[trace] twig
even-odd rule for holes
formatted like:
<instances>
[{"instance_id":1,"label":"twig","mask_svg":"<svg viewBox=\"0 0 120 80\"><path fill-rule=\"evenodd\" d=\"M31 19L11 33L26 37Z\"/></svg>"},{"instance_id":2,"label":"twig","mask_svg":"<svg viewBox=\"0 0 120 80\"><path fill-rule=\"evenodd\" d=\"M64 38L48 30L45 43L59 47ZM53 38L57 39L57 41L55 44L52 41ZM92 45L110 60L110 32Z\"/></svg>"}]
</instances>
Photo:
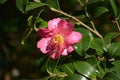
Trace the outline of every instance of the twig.
<instances>
[{"instance_id":1,"label":"twig","mask_svg":"<svg viewBox=\"0 0 120 80\"><path fill-rule=\"evenodd\" d=\"M119 26L118 20L119 19L115 18L115 22L119 31L120 31L120 24Z\"/></svg>"},{"instance_id":2,"label":"twig","mask_svg":"<svg viewBox=\"0 0 120 80\"><path fill-rule=\"evenodd\" d=\"M96 31L92 29L87 25L75 17L68 14L60 10L54 9L56 8L51 8L52 11L59 13L71 18L76 21L78 22L83 26L98 36L98 37L103 38L101 34L100 34Z\"/></svg>"}]
</instances>

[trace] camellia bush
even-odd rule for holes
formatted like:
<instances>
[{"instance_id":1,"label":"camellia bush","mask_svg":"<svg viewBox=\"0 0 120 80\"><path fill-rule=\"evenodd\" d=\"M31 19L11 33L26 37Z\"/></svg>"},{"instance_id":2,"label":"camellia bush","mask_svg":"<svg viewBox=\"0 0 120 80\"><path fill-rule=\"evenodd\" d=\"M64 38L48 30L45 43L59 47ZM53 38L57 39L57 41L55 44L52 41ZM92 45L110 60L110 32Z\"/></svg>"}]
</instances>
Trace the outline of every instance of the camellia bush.
<instances>
[{"instance_id":1,"label":"camellia bush","mask_svg":"<svg viewBox=\"0 0 120 80\"><path fill-rule=\"evenodd\" d=\"M26 34L21 41L21 45L25 46L28 41L33 41L37 50L35 54L39 54L37 59L35 63L39 68L38 72L42 73L40 78L37 78L37 80L120 80L120 42L119 44L120 39L119 34L120 36L120 5L120 1L118 0L16 0L16 6L18 10L28 17L29 18L25 21L26 23L28 28ZM30 35L35 36L36 36L35 39L29 39Z\"/></svg>"}]
</instances>

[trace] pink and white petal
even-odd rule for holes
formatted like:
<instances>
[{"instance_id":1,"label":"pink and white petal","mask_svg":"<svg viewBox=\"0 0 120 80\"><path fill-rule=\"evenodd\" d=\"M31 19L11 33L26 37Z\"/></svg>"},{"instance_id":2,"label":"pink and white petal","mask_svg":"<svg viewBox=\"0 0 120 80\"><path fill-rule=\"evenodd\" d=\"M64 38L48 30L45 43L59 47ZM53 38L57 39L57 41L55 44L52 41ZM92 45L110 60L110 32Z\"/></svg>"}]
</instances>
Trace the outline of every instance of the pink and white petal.
<instances>
[{"instance_id":1,"label":"pink and white petal","mask_svg":"<svg viewBox=\"0 0 120 80\"><path fill-rule=\"evenodd\" d=\"M46 47L48 46L48 42L52 39L50 38L43 38L37 42L37 48L39 48L40 49L42 53L46 54L48 51L46 51Z\"/></svg>"},{"instance_id":2,"label":"pink and white petal","mask_svg":"<svg viewBox=\"0 0 120 80\"><path fill-rule=\"evenodd\" d=\"M74 30L69 36L65 38L65 40L68 45L78 43L82 38L82 34L78 32L74 32Z\"/></svg>"},{"instance_id":3,"label":"pink and white petal","mask_svg":"<svg viewBox=\"0 0 120 80\"><path fill-rule=\"evenodd\" d=\"M70 53L75 49L71 46L70 46L67 48L67 52Z\"/></svg>"},{"instance_id":4,"label":"pink and white petal","mask_svg":"<svg viewBox=\"0 0 120 80\"><path fill-rule=\"evenodd\" d=\"M63 57L64 56L68 55L67 50L68 49L64 49L62 53Z\"/></svg>"},{"instance_id":5,"label":"pink and white petal","mask_svg":"<svg viewBox=\"0 0 120 80\"><path fill-rule=\"evenodd\" d=\"M61 19L59 18L55 18L53 19L48 21L48 29L51 30L55 29L56 28L58 23Z\"/></svg>"},{"instance_id":6,"label":"pink and white petal","mask_svg":"<svg viewBox=\"0 0 120 80\"><path fill-rule=\"evenodd\" d=\"M69 36L67 35L71 34L71 32L72 32L74 28L72 24L71 24L65 20L60 20L57 26L57 31L59 31L59 33L60 33L64 36Z\"/></svg>"}]
</instances>

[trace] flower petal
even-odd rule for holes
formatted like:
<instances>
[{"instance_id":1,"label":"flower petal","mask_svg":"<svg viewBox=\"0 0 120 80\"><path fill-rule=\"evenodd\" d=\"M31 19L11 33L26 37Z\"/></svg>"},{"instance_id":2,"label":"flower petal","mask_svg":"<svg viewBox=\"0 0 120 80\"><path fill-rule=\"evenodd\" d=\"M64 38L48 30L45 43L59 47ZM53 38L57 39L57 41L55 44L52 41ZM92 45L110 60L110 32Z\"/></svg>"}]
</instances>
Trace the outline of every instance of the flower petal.
<instances>
[{"instance_id":1,"label":"flower petal","mask_svg":"<svg viewBox=\"0 0 120 80\"><path fill-rule=\"evenodd\" d=\"M64 36L68 36L68 35L72 33L70 32L72 32L74 28L72 24L71 24L65 20L60 20L57 26L57 31L60 33Z\"/></svg>"},{"instance_id":2,"label":"flower petal","mask_svg":"<svg viewBox=\"0 0 120 80\"><path fill-rule=\"evenodd\" d=\"M70 53L74 50L72 46L70 46L67 48L67 52Z\"/></svg>"},{"instance_id":3,"label":"flower petal","mask_svg":"<svg viewBox=\"0 0 120 80\"><path fill-rule=\"evenodd\" d=\"M48 29L44 28L40 28L38 31L38 35L43 38L44 36L44 38L49 37L53 35L54 35L52 29L51 31Z\"/></svg>"},{"instance_id":4,"label":"flower petal","mask_svg":"<svg viewBox=\"0 0 120 80\"><path fill-rule=\"evenodd\" d=\"M67 50L68 49L64 49L62 53L63 57L64 56L68 55Z\"/></svg>"},{"instance_id":5,"label":"flower petal","mask_svg":"<svg viewBox=\"0 0 120 80\"><path fill-rule=\"evenodd\" d=\"M67 36L65 40L68 45L78 43L82 38L82 37L81 33L77 32L75 32L73 31L68 37Z\"/></svg>"},{"instance_id":6,"label":"flower petal","mask_svg":"<svg viewBox=\"0 0 120 80\"><path fill-rule=\"evenodd\" d=\"M65 56L66 56L74 50L72 46L68 46L68 48L63 50L62 55Z\"/></svg>"},{"instance_id":7,"label":"flower petal","mask_svg":"<svg viewBox=\"0 0 120 80\"><path fill-rule=\"evenodd\" d=\"M58 23L61 19L59 18L55 18L51 20L48 22L48 29L51 30L55 29L56 28Z\"/></svg>"},{"instance_id":8,"label":"flower petal","mask_svg":"<svg viewBox=\"0 0 120 80\"><path fill-rule=\"evenodd\" d=\"M58 50L56 50L58 51L50 55L51 58L55 59L61 56L63 54L61 53L65 54L67 53L65 53L66 51L63 50L66 49L66 44L64 42L61 46L60 45ZM63 52L64 51L64 53Z\"/></svg>"},{"instance_id":9,"label":"flower petal","mask_svg":"<svg viewBox=\"0 0 120 80\"><path fill-rule=\"evenodd\" d=\"M48 46L48 42L52 39L50 38L42 38L42 39L38 41L37 45L37 49L38 48L42 51L40 52L46 53L49 51L46 51L46 47Z\"/></svg>"}]
</instances>

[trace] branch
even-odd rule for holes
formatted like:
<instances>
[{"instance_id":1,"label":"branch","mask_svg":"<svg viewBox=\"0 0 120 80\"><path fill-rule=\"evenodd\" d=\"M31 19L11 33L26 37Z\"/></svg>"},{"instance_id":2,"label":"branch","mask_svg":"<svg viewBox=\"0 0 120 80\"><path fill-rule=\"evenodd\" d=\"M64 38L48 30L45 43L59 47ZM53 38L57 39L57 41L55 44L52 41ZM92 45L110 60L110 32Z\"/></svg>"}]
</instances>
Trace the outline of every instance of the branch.
<instances>
[{"instance_id":1,"label":"branch","mask_svg":"<svg viewBox=\"0 0 120 80\"><path fill-rule=\"evenodd\" d=\"M101 34L100 34L96 31L91 28L87 25L75 17L64 12L60 10L54 9L56 8L51 8L52 11L62 14L68 17L73 19L74 20L78 22L83 26L98 36L98 37L103 38Z\"/></svg>"},{"instance_id":2,"label":"branch","mask_svg":"<svg viewBox=\"0 0 120 80\"><path fill-rule=\"evenodd\" d=\"M119 31L120 31L120 26L118 22L118 18L115 18L115 22Z\"/></svg>"}]
</instances>

